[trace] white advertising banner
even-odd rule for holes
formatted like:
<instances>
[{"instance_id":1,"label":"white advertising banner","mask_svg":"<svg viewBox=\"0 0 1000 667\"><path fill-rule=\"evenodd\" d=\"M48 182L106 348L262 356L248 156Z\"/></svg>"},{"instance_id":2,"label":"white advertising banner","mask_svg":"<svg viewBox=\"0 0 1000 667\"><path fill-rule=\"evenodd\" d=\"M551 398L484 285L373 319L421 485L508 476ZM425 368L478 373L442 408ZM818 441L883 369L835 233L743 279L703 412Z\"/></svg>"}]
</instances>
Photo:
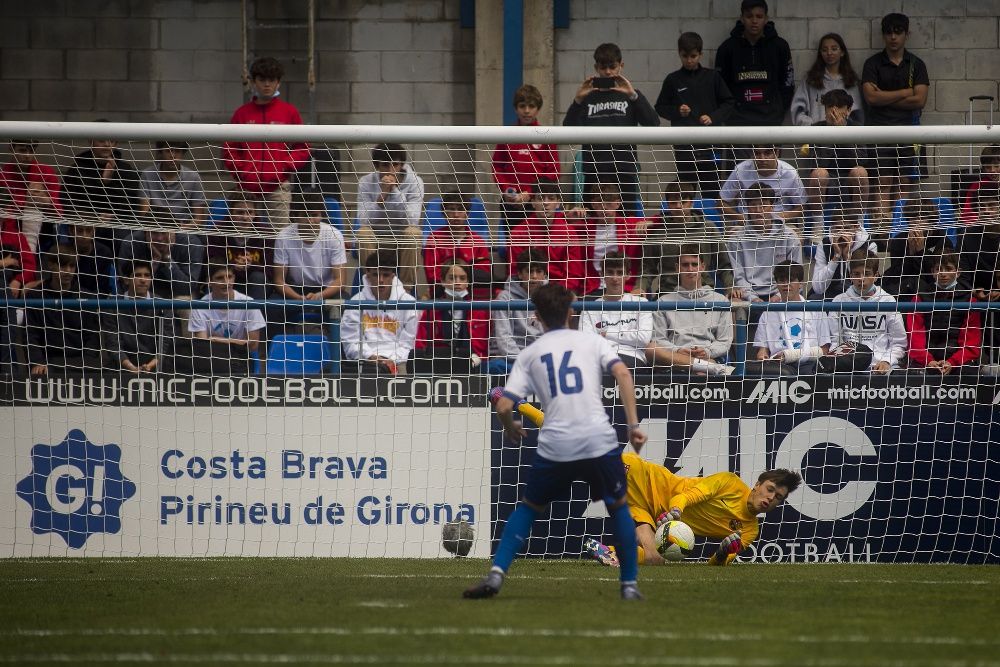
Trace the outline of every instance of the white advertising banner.
<instances>
[{"instance_id":1,"label":"white advertising banner","mask_svg":"<svg viewBox=\"0 0 1000 667\"><path fill-rule=\"evenodd\" d=\"M0 432L7 434L0 455L0 556L193 556L447 557L441 545L442 525L451 520L467 520L476 530L471 556L488 557L490 549L490 449L489 416L485 410L414 407L389 410L364 406L308 407L177 407L35 405L0 409Z\"/></svg>"}]
</instances>

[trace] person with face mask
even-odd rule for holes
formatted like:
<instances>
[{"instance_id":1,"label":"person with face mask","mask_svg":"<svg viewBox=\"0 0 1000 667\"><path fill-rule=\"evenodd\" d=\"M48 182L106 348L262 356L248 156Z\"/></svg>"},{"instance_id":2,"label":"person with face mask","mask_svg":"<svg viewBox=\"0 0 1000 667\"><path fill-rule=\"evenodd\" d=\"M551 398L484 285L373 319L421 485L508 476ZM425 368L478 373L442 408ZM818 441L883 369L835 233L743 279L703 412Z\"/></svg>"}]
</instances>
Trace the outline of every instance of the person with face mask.
<instances>
[{"instance_id":1,"label":"person with face mask","mask_svg":"<svg viewBox=\"0 0 1000 667\"><path fill-rule=\"evenodd\" d=\"M490 311L450 308L445 304L436 308L422 311L420 322L417 329L415 369L428 365L431 372L442 374L475 372L481 367L483 358L488 354ZM463 261L453 259L440 266L440 280L433 286L433 298L440 302L463 302L472 300L470 279L472 271Z\"/></svg>"}]
</instances>

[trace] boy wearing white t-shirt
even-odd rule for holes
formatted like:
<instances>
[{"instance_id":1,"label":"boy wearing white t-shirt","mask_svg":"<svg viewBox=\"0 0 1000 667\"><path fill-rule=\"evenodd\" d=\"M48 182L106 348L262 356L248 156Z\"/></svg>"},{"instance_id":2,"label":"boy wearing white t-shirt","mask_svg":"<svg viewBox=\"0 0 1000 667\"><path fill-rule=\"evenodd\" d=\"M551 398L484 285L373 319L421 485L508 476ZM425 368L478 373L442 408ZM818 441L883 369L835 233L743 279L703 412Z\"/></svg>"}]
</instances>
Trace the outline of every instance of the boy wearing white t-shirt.
<instances>
[{"instance_id":1,"label":"boy wearing white t-shirt","mask_svg":"<svg viewBox=\"0 0 1000 667\"><path fill-rule=\"evenodd\" d=\"M770 145L754 146L752 159L741 161L733 170L721 189L722 210L727 220L734 224L738 224L742 217L739 210L741 206L744 193L752 186L759 183L771 187L776 195L774 207L775 217L787 224L795 224L795 228L800 228L806 196L805 187L795 168L786 162L778 159L777 147Z\"/></svg>"},{"instance_id":2,"label":"boy wearing white t-shirt","mask_svg":"<svg viewBox=\"0 0 1000 667\"><path fill-rule=\"evenodd\" d=\"M293 201L292 212L293 223L282 230L275 240L273 277L277 297L293 300L322 300L340 297L343 283L343 269L347 261L343 234L326 221L325 200L317 193L306 193Z\"/></svg>"},{"instance_id":3,"label":"boy wearing white t-shirt","mask_svg":"<svg viewBox=\"0 0 1000 667\"><path fill-rule=\"evenodd\" d=\"M825 316L822 312L790 310L771 310L763 313L758 323L754 339L754 358L761 362L775 362L783 373L811 373L815 371L817 358L829 349ZM779 302L805 302L801 294L805 281L804 267L798 263L786 260L775 266L773 274Z\"/></svg>"},{"instance_id":4,"label":"boy wearing white t-shirt","mask_svg":"<svg viewBox=\"0 0 1000 667\"><path fill-rule=\"evenodd\" d=\"M195 338L206 339L235 346L245 346L251 352L256 351L259 346L261 331L266 328L266 322L260 310L236 308L206 308L192 310L187 328ZM250 301L250 297L235 290L236 275L232 269L224 265L211 267L209 277L209 291L201 300L206 302L217 301Z\"/></svg>"}]
</instances>

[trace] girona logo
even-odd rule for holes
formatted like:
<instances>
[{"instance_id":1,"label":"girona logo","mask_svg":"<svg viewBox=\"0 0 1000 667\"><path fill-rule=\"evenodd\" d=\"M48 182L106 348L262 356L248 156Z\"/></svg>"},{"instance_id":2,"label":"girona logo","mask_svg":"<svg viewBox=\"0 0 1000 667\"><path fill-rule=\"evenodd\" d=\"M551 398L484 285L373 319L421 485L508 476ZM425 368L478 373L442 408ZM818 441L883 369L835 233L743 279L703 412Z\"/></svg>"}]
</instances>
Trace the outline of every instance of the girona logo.
<instances>
[{"instance_id":1,"label":"girona logo","mask_svg":"<svg viewBox=\"0 0 1000 667\"><path fill-rule=\"evenodd\" d=\"M65 540L68 546L75 549L82 548L90 536L97 533L118 533L121 528L120 506L137 492L135 484L124 476L121 470L121 448L114 444L98 445L91 443L82 431L73 429L60 444L52 446L41 444L36 445L31 449L32 472L16 484L16 494L32 508L31 529L36 534L56 533Z\"/></svg>"},{"instance_id":2,"label":"girona logo","mask_svg":"<svg viewBox=\"0 0 1000 667\"><path fill-rule=\"evenodd\" d=\"M729 523L729 527L731 531L737 531L742 530L743 526L743 522L737 519L732 519Z\"/></svg>"}]
</instances>

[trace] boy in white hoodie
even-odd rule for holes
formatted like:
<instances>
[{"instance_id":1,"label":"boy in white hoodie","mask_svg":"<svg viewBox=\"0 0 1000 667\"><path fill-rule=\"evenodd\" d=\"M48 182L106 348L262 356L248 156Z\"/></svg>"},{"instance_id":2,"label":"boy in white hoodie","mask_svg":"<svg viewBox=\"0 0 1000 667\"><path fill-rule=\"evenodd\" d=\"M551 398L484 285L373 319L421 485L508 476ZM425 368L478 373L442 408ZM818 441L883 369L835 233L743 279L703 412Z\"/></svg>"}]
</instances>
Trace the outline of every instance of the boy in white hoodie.
<instances>
[{"instance_id":1,"label":"boy in white hoodie","mask_svg":"<svg viewBox=\"0 0 1000 667\"><path fill-rule=\"evenodd\" d=\"M652 337L652 311L630 311L611 308L607 310L584 310L580 315L579 330L593 332L607 339L616 348L621 360L631 368L646 366L646 349ZM602 277L605 285L602 295L596 300L600 302L647 302L644 297L624 292L624 285L626 278L626 259L620 252L610 252L604 258L602 264Z\"/></svg>"},{"instance_id":2,"label":"boy in white hoodie","mask_svg":"<svg viewBox=\"0 0 1000 667\"><path fill-rule=\"evenodd\" d=\"M820 358L820 368L826 370L861 370L862 350L870 348L871 360L867 368L875 373L886 374L899 365L907 351L907 336L903 319L899 312L881 311L830 311L827 319L831 344L830 354ZM859 250L850 258L850 276L851 286L843 293L833 299L834 303L880 302L887 303L896 303L896 299L875 284L879 274L880 259L864 250ZM844 362L839 358L859 355L854 362Z\"/></svg>"},{"instance_id":3,"label":"boy in white hoodie","mask_svg":"<svg viewBox=\"0 0 1000 667\"><path fill-rule=\"evenodd\" d=\"M414 348L421 311L372 308L345 308L341 323L341 337L343 352L346 359L360 361L359 370L372 370L377 374L406 374L406 362ZM390 251L380 250L366 259L361 291L348 301L415 301L414 297L406 291L396 274L397 256Z\"/></svg>"}]
</instances>

